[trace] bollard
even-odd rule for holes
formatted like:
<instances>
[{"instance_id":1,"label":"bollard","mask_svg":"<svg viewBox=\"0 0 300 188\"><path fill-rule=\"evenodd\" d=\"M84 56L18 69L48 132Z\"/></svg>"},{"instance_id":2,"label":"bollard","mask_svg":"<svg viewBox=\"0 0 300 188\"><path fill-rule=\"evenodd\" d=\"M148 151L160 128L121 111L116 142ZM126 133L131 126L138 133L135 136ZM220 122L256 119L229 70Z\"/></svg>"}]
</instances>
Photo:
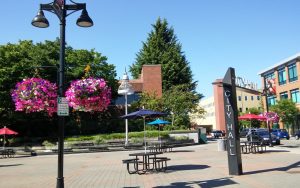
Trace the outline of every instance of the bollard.
<instances>
[{"instance_id":1,"label":"bollard","mask_svg":"<svg viewBox=\"0 0 300 188\"><path fill-rule=\"evenodd\" d=\"M217 140L218 146L218 151L226 151L226 139L219 139Z\"/></svg>"}]
</instances>

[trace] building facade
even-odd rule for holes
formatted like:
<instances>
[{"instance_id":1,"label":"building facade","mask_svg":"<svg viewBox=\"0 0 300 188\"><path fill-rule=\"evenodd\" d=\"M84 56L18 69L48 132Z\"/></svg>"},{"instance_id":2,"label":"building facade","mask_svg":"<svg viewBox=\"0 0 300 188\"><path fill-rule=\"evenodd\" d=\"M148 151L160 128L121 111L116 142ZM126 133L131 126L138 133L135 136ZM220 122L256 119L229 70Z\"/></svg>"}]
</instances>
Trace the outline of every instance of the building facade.
<instances>
[{"instance_id":1,"label":"building facade","mask_svg":"<svg viewBox=\"0 0 300 188\"><path fill-rule=\"evenodd\" d=\"M263 100L265 107L267 101L269 106L276 104L276 101L283 99L290 99L295 102L298 109L300 109L300 90L299 92L300 86L299 76L300 70L300 53L296 54L296 55L289 57L270 67L260 72L261 79L263 87L264 88L268 87L271 79L274 92L268 96L266 100ZM284 124L280 123L280 128L284 128ZM299 128L299 124L297 123L296 127L293 128ZM296 117L295 119L295 123L298 122Z\"/></svg>"},{"instance_id":2,"label":"building facade","mask_svg":"<svg viewBox=\"0 0 300 188\"><path fill-rule=\"evenodd\" d=\"M132 85L134 92L132 95L128 95L128 104L133 103L131 102L136 101L139 99L139 95L144 92L151 94L155 94L158 98L162 97L162 74L161 65L144 65L143 64L141 73L138 79L133 79L128 82ZM116 99L115 104L118 105L124 105L125 101L125 97L121 95Z\"/></svg>"},{"instance_id":3,"label":"building facade","mask_svg":"<svg viewBox=\"0 0 300 188\"><path fill-rule=\"evenodd\" d=\"M215 129L216 129L216 120L215 109L214 96L207 98L200 101L198 106L204 109L205 109L206 113L205 112L203 119L202 117L200 118L192 114L190 116L191 122L199 127L199 126L205 128L206 130L206 132L210 132Z\"/></svg>"},{"instance_id":4,"label":"building facade","mask_svg":"<svg viewBox=\"0 0 300 188\"><path fill-rule=\"evenodd\" d=\"M226 130L225 125L224 99L223 94L223 84L222 79L217 79L213 83L213 90L214 96L204 99L200 101L199 106L203 108L206 112L204 118L194 118L191 114L191 119L193 123L201 127L205 127L208 132L212 130ZM258 108L258 109L262 108L262 101L260 93L257 88L252 86L257 84L251 84L251 87L245 86L241 87L236 80L238 87L236 88L237 100L237 106L240 113L245 113L251 108Z\"/></svg>"}]
</instances>

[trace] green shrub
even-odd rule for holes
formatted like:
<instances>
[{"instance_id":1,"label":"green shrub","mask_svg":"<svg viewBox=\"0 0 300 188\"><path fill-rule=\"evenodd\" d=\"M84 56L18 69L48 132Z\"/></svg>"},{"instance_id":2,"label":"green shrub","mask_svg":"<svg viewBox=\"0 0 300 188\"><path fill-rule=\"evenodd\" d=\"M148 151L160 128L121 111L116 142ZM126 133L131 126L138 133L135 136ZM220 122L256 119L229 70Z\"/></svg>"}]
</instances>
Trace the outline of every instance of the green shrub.
<instances>
[{"instance_id":1,"label":"green shrub","mask_svg":"<svg viewBox=\"0 0 300 188\"><path fill-rule=\"evenodd\" d=\"M42 145L45 146L55 146L56 144L47 140L46 140L42 142Z\"/></svg>"},{"instance_id":2,"label":"green shrub","mask_svg":"<svg viewBox=\"0 0 300 188\"><path fill-rule=\"evenodd\" d=\"M179 141L182 140L188 140L190 138L186 136L177 136L173 138L176 138L174 139Z\"/></svg>"},{"instance_id":3,"label":"green shrub","mask_svg":"<svg viewBox=\"0 0 300 188\"><path fill-rule=\"evenodd\" d=\"M97 144L98 145L105 142L104 138L101 136L96 136L94 141L96 145Z\"/></svg>"},{"instance_id":4,"label":"green shrub","mask_svg":"<svg viewBox=\"0 0 300 188\"><path fill-rule=\"evenodd\" d=\"M143 143L143 138L131 138L130 141L132 143Z\"/></svg>"},{"instance_id":5,"label":"green shrub","mask_svg":"<svg viewBox=\"0 0 300 188\"><path fill-rule=\"evenodd\" d=\"M90 141L94 140L94 136L80 136L76 137L69 137L65 138L65 141L71 141L69 142L76 141Z\"/></svg>"}]
</instances>

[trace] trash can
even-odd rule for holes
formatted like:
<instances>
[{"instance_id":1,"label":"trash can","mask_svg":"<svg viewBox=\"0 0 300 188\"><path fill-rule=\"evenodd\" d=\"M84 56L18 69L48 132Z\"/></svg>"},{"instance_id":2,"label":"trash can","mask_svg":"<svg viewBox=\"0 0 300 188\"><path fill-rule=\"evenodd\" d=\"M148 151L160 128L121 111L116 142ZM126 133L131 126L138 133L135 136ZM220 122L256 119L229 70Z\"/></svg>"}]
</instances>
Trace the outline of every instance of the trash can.
<instances>
[{"instance_id":1,"label":"trash can","mask_svg":"<svg viewBox=\"0 0 300 188\"><path fill-rule=\"evenodd\" d=\"M207 139L206 134L201 133L199 139L199 144L207 144Z\"/></svg>"},{"instance_id":2,"label":"trash can","mask_svg":"<svg viewBox=\"0 0 300 188\"><path fill-rule=\"evenodd\" d=\"M217 140L218 146L218 151L226 151L226 139L219 139Z\"/></svg>"}]
</instances>

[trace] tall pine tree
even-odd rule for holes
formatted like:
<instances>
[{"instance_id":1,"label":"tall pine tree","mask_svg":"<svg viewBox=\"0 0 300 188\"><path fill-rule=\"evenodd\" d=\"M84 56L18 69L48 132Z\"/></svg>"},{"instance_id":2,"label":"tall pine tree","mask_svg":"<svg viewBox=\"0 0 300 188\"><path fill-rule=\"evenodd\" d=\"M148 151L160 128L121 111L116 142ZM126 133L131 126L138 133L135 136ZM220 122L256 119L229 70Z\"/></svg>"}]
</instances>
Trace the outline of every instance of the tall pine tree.
<instances>
[{"instance_id":1,"label":"tall pine tree","mask_svg":"<svg viewBox=\"0 0 300 188\"><path fill-rule=\"evenodd\" d=\"M162 64L162 69L163 91L167 91L175 85L188 84L190 91L195 92L196 84L193 80L192 72L188 62L181 48L181 44L179 43L172 27L168 27L168 23L165 18L163 21L159 18L153 26L153 30L148 34L147 42L143 42L143 47L138 53L136 58L136 62L130 67L130 71L133 77L137 79L141 71L143 64Z\"/></svg>"}]
</instances>

